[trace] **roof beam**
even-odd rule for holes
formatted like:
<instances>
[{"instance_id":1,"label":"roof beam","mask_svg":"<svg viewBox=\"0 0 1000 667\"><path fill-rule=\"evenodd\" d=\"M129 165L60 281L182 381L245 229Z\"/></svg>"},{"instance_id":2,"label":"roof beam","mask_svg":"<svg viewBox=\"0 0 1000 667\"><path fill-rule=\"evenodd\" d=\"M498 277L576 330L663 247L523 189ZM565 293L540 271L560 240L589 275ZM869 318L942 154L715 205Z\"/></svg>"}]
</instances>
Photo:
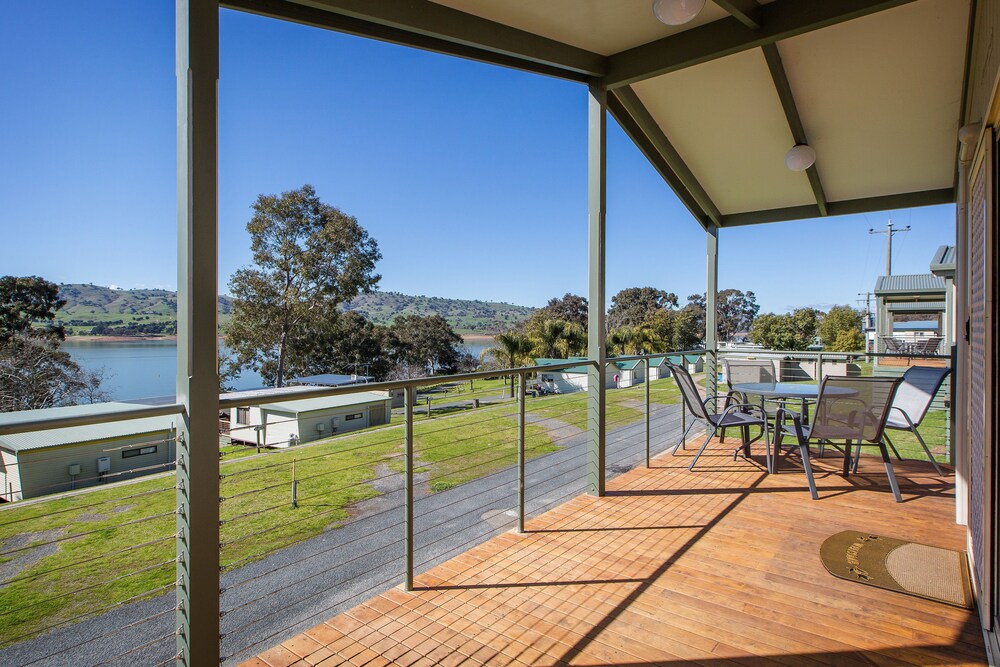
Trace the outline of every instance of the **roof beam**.
<instances>
[{"instance_id":1,"label":"roof beam","mask_svg":"<svg viewBox=\"0 0 1000 667\"><path fill-rule=\"evenodd\" d=\"M614 116L633 140L704 227L718 227L722 216L719 210L631 87L626 86L615 90L609 97L609 108Z\"/></svg>"},{"instance_id":2,"label":"roof beam","mask_svg":"<svg viewBox=\"0 0 1000 667\"><path fill-rule=\"evenodd\" d=\"M329 0L221 0L222 6L251 13L399 44L579 81L585 81L604 75L606 68L606 58L602 55L569 45L425 0Z\"/></svg>"},{"instance_id":3,"label":"roof beam","mask_svg":"<svg viewBox=\"0 0 1000 667\"><path fill-rule=\"evenodd\" d=\"M778 49L777 45L773 43L765 44L762 48L774 85L778 95L795 144L809 144L808 139L804 130ZM819 212L823 217L828 214L825 194L815 163L805 171L815 198Z\"/></svg>"},{"instance_id":4,"label":"roof beam","mask_svg":"<svg viewBox=\"0 0 1000 667\"><path fill-rule=\"evenodd\" d=\"M730 17L711 22L610 56L603 84L612 89L768 44L909 3L914 0L777 0L760 8L760 30L748 31L740 20Z\"/></svg>"},{"instance_id":5,"label":"roof beam","mask_svg":"<svg viewBox=\"0 0 1000 667\"><path fill-rule=\"evenodd\" d=\"M752 30L758 30L761 26L760 15L761 17L761 6L754 0L713 0L716 4L735 18Z\"/></svg>"},{"instance_id":6,"label":"roof beam","mask_svg":"<svg viewBox=\"0 0 1000 667\"><path fill-rule=\"evenodd\" d=\"M827 203L828 215L837 216L954 203L956 198L954 188L939 189L831 202ZM814 205L792 207L723 215L721 221L721 227L732 227L821 217L818 206Z\"/></svg>"},{"instance_id":7,"label":"roof beam","mask_svg":"<svg viewBox=\"0 0 1000 667\"><path fill-rule=\"evenodd\" d=\"M613 95L609 93L608 100L608 109L612 116L639 149L701 226L706 230L714 226L712 222L698 203L686 189L681 181L646 136L638 125Z\"/></svg>"}]
</instances>

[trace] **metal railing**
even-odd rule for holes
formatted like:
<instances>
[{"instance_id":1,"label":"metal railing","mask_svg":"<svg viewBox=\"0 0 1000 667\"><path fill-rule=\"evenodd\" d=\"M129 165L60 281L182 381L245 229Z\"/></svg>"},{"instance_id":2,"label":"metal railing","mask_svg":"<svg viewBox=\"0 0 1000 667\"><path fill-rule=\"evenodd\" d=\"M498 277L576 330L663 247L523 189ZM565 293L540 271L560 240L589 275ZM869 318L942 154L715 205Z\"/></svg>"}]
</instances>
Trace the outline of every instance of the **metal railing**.
<instances>
[{"instance_id":1,"label":"metal railing","mask_svg":"<svg viewBox=\"0 0 1000 667\"><path fill-rule=\"evenodd\" d=\"M228 662L247 658L394 585L414 586L422 572L506 530L530 530L530 519L588 490L588 392L545 394L527 391L537 375L595 367L595 362L575 360L558 364L285 393L278 391L220 401L223 409L363 392L403 390L405 401L386 424L287 447L287 438L263 435L246 445L220 440L219 533L220 658ZM102 486L12 504L0 512L0 664L43 664L72 653L74 664L168 664L176 659L174 613L181 597L173 570L186 517L178 514L176 474L169 471L126 481L101 480ZM754 349L686 352L609 358L605 370L605 479L644 464L676 445L688 422L674 379L659 372L659 359L683 360L704 375L706 394L726 392L723 380L711 374L712 363L730 356L766 355L776 359L783 381L809 381L830 374L899 374L915 363L949 364L949 356L773 351ZM0 435L183 413L175 404L74 418L27 421L0 425ZM920 430L939 460L950 453L949 384L944 384ZM902 456L919 458L905 433L894 436ZM154 466L134 466L119 477L157 472ZM509 386L491 378L516 377L513 398ZM176 435L153 439L176 446ZM234 423L230 432L256 427ZM268 423L284 425L295 420L285 417Z\"/></svg>"},{"instance_id":2,"label":"metal railing","mask_svg":"<svg viewBox=\"0 0 1000 667\"><path fill-rule=\"evenodd\" d=\"M595 367L595 362L575 360L558 364L352 386L257 394L249 398L222 398L221 409L257 406L281 401L402 390L406 399L389 423L289 447L278 437L247 438L249 445L220 441L219 512L221 634L218 655L227 662L245 659L396 584L412 587L422 572L506 530L530 530L530 519L588 490L588 392L530 395L537 374ZM28 552L39 554L36 569L20 567L0 593L55 572L68 573L84 568L103 590L87 581L54 596L11 597L4 608L11 617L35 616L25 631L0 631L0 663L42 663L76 645L75 664L168 663L176 658L174 621L176 577L157 583L135 584L172 569L187 517L177 511L175 475L167 473L38 501L25 501L0 511L0 531L40 532L39 528L61 532L18 546L0 536L0 551L9 559ZM673 378L659 372L658 360L667 357L702 367L705 350L610 358L606 370L606 479L610 479L675 447L688 422ZM166 406L95 416L4 425L0 434L180 413L180 406ZM66 545L87 544L116 530L129 537L73 556ZM109 515L109 524L85 530L88 514ZM64 612L65 602L85 597L91 606ZM517 378L512 399L509 386L490 379L505 376ZM104 605L88 591L115 590ZM158 521L170 525L160 532L142 532ZM42 631L52 631L44 641L23 641ZM255 427L233 423L230 432ZM83 639L113 637L105 643ZM289 424L291 417L268 422ZM62 561L48 553L56 547ZM119 515L111 508L130 508Z\"/></svg>"}]
</instances>

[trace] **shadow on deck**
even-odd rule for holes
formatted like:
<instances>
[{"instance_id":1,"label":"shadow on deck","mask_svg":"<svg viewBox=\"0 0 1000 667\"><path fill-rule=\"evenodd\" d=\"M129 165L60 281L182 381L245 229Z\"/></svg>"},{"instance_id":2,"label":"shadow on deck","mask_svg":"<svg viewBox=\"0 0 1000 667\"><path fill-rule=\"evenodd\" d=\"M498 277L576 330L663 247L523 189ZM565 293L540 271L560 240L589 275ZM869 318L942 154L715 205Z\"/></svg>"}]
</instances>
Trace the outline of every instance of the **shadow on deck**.
<instances>
[{"instance_id":1,"label":"shadow on deck","mask_svg":"<svg viewBox=\"0 0 1000 667\"><path fill-rule=\"evenodd\" d=\"M842 478L837 451L814 463L821 500L811 501L801 469L786 463L779 475L765 476L760 460L731 460L729 443L708 450L693 473L684 468L692 452L658 457L650 469L636 469L609 482L606 498L581 496L529 522L525 534L505 533L417 577L414 592L392 589L244 663L249 666L322 665L688 665L753 667L767 665L987 665L976 613L835 578L820 563L819 546L827 536L845 530L857 530L958 549L965 547L964 529L954 524L954 479L937 477L927 461L896 462L904 503L894 503L879 459L864 456L858 475Z\"/></svg>"}]
</instances>

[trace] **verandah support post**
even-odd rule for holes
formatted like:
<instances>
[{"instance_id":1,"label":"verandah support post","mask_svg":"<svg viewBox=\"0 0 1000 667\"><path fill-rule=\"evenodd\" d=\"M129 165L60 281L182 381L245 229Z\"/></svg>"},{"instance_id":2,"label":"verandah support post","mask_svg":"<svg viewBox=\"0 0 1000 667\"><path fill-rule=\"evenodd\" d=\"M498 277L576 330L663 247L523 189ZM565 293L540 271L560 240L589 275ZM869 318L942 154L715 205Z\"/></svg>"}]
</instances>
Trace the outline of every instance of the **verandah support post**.
<instances>
[{"instance_id":1,"label":"verandah support post","mask_svg":"<svg viewBox=\"0 0 1000 667\"><path fill-rule=\"evenodd\" d=\"M518 533L525 533L525 427L526 423L525 410L525 394L526 372L520 372L518 378L518 422L517 445L518 489Z\"/></svg>"},{"instance_id":2,"label":"verandah support post","mask_svg":"<svg viewBox=\"0 0 1000 667\"><path fill-rule=\"evenodd\" d=\"M645 429L645 467L650 468L650 423L651 419L650 410L650 358L644 360L644 389L645 417L644 423Z\"/></svg>"},{"instance_id":3,"label":"verandah support post","mask_svg":"<svg viewBox=\"0 0 1000 667\"><path fill-rule=\"evenodd\" d=\"M605 492L606 404L606 389L604 383L606 361L605 298L606 159L607 109L607 91L597 81L590 83L588 104L588 249L589 259L588 358L591 364L588 368L587 490L590 495L603 496Z\"/></svg>"},{"instance_id":4,"label":"verandah support post","mask_svg":"<svg viewBox=\"0 0 1000 667\"><path fill-rule=\"evenodd\" d=\"M404 590L413 591L414 567L414 444L413 414L416 397L415 388L411 385L405 388L404 455L404 476L405 566Z\"/></svg>"},{"instance_id":5,"label":"verandah support post","mask_svg":"<svg viewBox=\"0 0 1000 667\"><path fill-rule=\"evenodd\" d=\"M186 410L179 424L177 459L177 665L216 665L220 659L219 453L218 436L219 384L217 350L218 323L217 318L217 140L218 28L219 6L216 0L176 0L177 147L178 251L177 366L176 397Z\"/></svg>"},{"instance_id":6,"label":"verandah support post","mask_svg":"<svg viewBox=\"0 0 1000 667\"><path fill-rule=\"evenodd\" d=\"M718 228L711 228L706 232L707 244L707 272L705 318L705 379L706 397L716 397L718 388L718 356L717 323L718 267Z\"/></svg>"}]
</instances>

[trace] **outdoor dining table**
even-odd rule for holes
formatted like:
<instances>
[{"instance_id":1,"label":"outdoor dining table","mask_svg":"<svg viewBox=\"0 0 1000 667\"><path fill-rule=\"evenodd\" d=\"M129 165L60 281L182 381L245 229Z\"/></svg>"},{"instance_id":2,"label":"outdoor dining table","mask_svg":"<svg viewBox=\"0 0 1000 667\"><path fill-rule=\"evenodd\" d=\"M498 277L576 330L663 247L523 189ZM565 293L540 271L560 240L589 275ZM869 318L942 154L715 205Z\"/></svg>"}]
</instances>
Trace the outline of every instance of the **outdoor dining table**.
<instances>
[{"instance_id":1,"label":"outdoor dining table","mask_svg":"<svg viewBox=\"0 0 1000 667\"><path fill-rule=\"evenodd\" d=\"M802 413L802 421L805 425L809 422L808 401L815 401L819 394L820 384L813 382L763 382L759 383L737 383L732 385L732 391L754 396L760 396L762 407L764 399L777 400L794 400L800 402ZM838 387L827 387L827 394L848 396L857 394L854 390ZM771 443L767 442L767 446L770 452Z\"/></svg>"}]
</instances>

